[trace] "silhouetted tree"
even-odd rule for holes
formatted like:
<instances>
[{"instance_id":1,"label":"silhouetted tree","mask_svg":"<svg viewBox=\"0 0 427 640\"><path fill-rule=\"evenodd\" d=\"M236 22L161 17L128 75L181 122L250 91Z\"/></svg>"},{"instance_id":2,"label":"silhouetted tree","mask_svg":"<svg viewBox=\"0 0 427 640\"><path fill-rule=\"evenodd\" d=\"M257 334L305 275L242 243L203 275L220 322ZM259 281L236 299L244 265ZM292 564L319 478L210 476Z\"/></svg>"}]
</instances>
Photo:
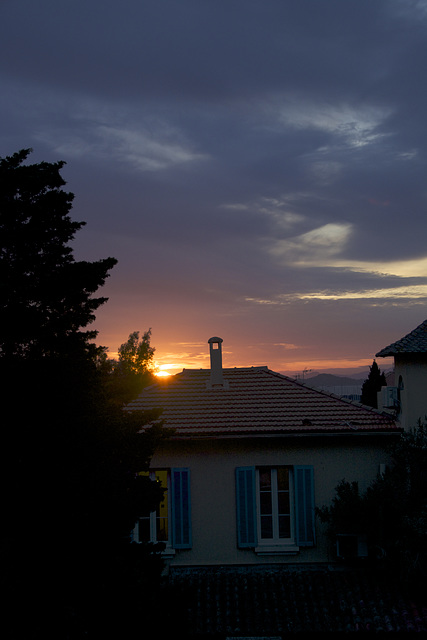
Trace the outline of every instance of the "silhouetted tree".
<instances>
[{"instance_id":1,"label":"silhouetted tree","mask_svg":"<svg viewBox=\"0 0 427 640\"><path fill-rule=\"evenodd\" d=\"M71 349L95 349L89 342L97 336L95 331L81 331L95 319L94 311L108 299L91 297L104 283L109 271L116 263L116 259L110 257L96 262L75 261L69 244L75 234L85 223L72 221L69 214L74 196L61 190L65 183L59 173L65 162L49 163L23 164L31 151L27 149L0 160L0 232L1 242L0 265L0 311L2 319L2 329L0 335L0 357L10 359L43 357L63 354Z\"/></svg>"},{"instance_id":2,"label":"silhouetted tree","mask_svg":"<svg viewBox=\"0 0 427 640\"><path fill-rule=\"evenodd\" d=\"M377 394L381 389L382 386L386 386L386 381L385 374L381 372L375 360L373 363L370 368L370 372L367 379L364 382L362 386L361 403L376 408L378 407L377 398Z\"/></svg>"},{"instance_id":3,"label":"silhouetted tree","mask_svg":"<svg viewBox=\"0 0 427 640\"><path fill-rule=\"evenodd\" d=\"M120 346L118 351L119 355L119 365L124 371L128 371L132 373L140 374L154 368L153 362L155 349L150 344L151 328L143 334L140 340L138 330L130 334L128 340Z\"/></svg>"},{"instance_id":4,"label":"silhouetted tree","mask_svg":"<svg viewBox=\"0 0 427 640\"><path fill-rule=\"evenodd\" d=\"M118 350L118 360L108 358L108 353L104 350L97 358L98 366L105 376L105 382L110 391L111 398L121 405L126 404L137 397L145 386L153 381L155 348L151 346L151 328L142 334L142 338L139 337L139 331L132 332L129 336L127 341L121 344Z\"/></svg>"},{"instance_id":5,"label":"silhouetted tree","mask_svg":"<svg viewBox=\"0 0 427 640\"><path fill-rule=\"evenodd\" d=\"M427 500L427 425L420 422L416 428L402 434L391 450L393 464L383 474L379 474L364 493L359 491L358 483L342 480L336 488L336 495L330 505L317 510L318 515L322 521L327 523L331 542L335 542L337 533L366 533L368 538L369 556L375 567L384 571L393 579L397 580L413 594L427 596Z\"/></svg>"},{"instance_id":6,"label":"silhouetted tree","mask_svg":"<svg viewBox=\"0 0 427 640\"><path fill-rule=\"evenodd\" d=\"M155 508L163 494L156 484L137 472L148 470L154 448L168 434L158 421L159 412L147 415L126 413L115 399L97 362L103 350L93 343L97 331L86 330L97 308L107 300L103 297L92 297L103 284L116 259L110 258L96 262L75 262L70 242L84 223L73 222L69 215L73 195L62 191L64 182L59 173L63 162L25 165L29 149L0 160L0 307L2 318L0 333L0 373L2 377L2 443L0 456L2 521L0 548L1 575L4 597L3 602L9 637L104 638L108 634L125 639L135 634L135 625L144 620L145 628L156 614L162 562L154 547L130 544L130 532L141 511ZM140 434L141 426L153 423L153 427Z\"/></svg>"}]
</instances>

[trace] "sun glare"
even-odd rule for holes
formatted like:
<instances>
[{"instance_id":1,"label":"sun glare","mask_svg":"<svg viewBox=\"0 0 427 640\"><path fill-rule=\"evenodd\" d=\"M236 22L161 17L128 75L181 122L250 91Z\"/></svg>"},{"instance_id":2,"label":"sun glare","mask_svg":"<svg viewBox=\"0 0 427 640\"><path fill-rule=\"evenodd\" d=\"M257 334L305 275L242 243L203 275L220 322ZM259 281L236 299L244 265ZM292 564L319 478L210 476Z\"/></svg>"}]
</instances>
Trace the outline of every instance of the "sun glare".
<instances>
[{"instance_id":1,"label":"sun glare","mask_svg":"<svg viewBox=\"0 0 427 640\"><path fill-rule=\"evenodd\" d=\"M170 369L174 369L177 368L176 365L168 363L164 364L159 364L157 361L156 365L156 369L155 376L165 378L170 376L173 375L170 371Z\"/></svg>"}]
</instances>

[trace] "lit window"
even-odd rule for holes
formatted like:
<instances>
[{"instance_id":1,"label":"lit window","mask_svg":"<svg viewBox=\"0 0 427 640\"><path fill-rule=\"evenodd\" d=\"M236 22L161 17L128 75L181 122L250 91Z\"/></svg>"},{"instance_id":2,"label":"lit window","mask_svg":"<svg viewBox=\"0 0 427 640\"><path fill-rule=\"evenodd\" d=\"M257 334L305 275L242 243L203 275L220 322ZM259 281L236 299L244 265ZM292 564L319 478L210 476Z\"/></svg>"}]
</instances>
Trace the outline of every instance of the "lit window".
<instances>
[{"instance_id":1,"label":"lit window","mask_svg":"<svg viewBox=\"0 0 427 640\"><path fill-rule=\"evenodd\" d=\"M134 542L151 542L156 543L160 542L166 545L166 553L170 553L172 549L190 549L192 545L191 522L190 470L186 468L165 469L153 470L144 474L154 481L159 483L164 490L163 499L155 511L143 513L134 527L132 537Z\"/></svg>"},{"instance_id":2,"label":"lit window","mask_svg":"<svg viewBox=\"0 0 427 640\"><path fill-rule=\"evenodd\" d=\"M147 512L140 517L134 529L133 536L134 541L141 542L162 542L167 545L169 542L169 525L170 519L168 493L170 478L167 470L155 470L148 473L150 479L158 483L165 489L162 502L158 505L156 510L151 512Z\"/></svg>"}]
</instances>

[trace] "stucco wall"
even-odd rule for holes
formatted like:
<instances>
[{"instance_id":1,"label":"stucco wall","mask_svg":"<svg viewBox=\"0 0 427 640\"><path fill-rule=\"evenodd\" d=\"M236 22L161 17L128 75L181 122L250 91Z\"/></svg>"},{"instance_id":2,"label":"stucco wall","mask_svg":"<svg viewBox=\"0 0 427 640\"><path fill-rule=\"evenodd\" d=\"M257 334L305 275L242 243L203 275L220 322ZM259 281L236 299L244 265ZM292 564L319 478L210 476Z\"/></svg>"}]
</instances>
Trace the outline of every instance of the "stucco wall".
<instances>
[{"instance_id":1,"label":"stucco wall","mask_svg":"<svg viewBox=\"0 0 427 640\"><path fill-rule=\"evenodd\" d=\"M297 438L246 440L203 440L192 442L169 441L152 459L152 468L190 467L191 473L191 503L193 547L189 550L177 550L175 557L168 562L175 565L246 564L273 562L307 563L331 561L327 554L327 547L318 519L316 523L317 544L315 548L300 549L299 554L290 556L257 556L253 550L239 549L236 542L235 468L239 466L278 465L314 465L315 501L317 507L329 504L335 493L335 487L343 478L349 481L358 480L363 491L377 475L380 465L389 462L384 450L388 437L382 438L357 436L339 438L325 436L321 438Z\"/></svg>"},{"instance_id":2,"label":"stucco wall","mask_svg":"<svg viewBox=\"0 0 427 640\"><path fill-rule=\"evenodd\" d=\"M413 428L417 425L419 419L424 420L427 414L427 360L425 355L416 356L412 355L395 356L395 384L398 385L400 376L402 376L404 387L400 392L401 411L399 415L399 419L403 428L407 430Z\"/></svg>"}]
</instances>

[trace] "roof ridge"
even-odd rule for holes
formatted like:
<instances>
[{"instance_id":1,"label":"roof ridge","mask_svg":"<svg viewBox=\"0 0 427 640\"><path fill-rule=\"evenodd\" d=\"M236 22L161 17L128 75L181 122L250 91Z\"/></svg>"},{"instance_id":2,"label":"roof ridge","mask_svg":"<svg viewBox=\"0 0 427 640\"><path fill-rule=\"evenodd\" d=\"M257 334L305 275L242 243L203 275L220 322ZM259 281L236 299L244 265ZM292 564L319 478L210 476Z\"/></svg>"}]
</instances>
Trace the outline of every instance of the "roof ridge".
<instances>
[{"instance_id":1,"label":"roof ridge","mask_svg":"<svg viewBox=\"0 0 427 640\"><path fill-rule=\"evenodd\" d=\"M427 352L427 319L410 332L398 340L390 344L381 350L376 355L376 357L384 357L393 355L397 353L423 353Z\"/></svg>"},{"instance_id":2,"label":"roof ridge","mask_svg":"<svg viewBox=\"0 0 427 640\"><path fill-rule=\"evenodd\" d=\"M352 399L334 393L320 388L311 386L308 381L303 381L296 379L291 378L285 375L275 371L269 370L269 373L271 373L278 377L284 378L294 383L318 393L325 396L342 401L342 402L364 408L369 411L377 413L379 415L387 417L393 419L394 417L389 413L368 405L362 403Z\"/></svg>"},{"instance_id":3,"label":"roof ridge","mask_svg":"<svg viewBox=\"0 0 427 640\"><path fill-rule=\"evenodd\" d=\"M257 366L237 367L222 367L223 371L231 371L240 370L244 371L253 370L268 370L268 365L255 365ZM211 369L209 368L185 368L179 373L188 372L203 372L210 373ZM173 375L178 375L177 373Z\"/></svg>"},{"instance_id":4,"label":"roof ridge","mask_svg":"<svg viewBox=\"0 0 427 640\"><path fill-rule=\"evenodd\" d=\"M162 379L144 389L137 399L125 408L130 411L148 410L154 407L162 407L164 424L176 430L176 438L209 437L257 437L328 433L347 434L357 431L361 433L399 433L400 429L393 415L342 397L334 393L310 386L309 382L294 379L263 366L229 368L225 370L225 379L230 381L230 388L219 392L206 389L205 383L208 379L210 369L189 369L166 380Z\"/></svg>"}]
</instances>

